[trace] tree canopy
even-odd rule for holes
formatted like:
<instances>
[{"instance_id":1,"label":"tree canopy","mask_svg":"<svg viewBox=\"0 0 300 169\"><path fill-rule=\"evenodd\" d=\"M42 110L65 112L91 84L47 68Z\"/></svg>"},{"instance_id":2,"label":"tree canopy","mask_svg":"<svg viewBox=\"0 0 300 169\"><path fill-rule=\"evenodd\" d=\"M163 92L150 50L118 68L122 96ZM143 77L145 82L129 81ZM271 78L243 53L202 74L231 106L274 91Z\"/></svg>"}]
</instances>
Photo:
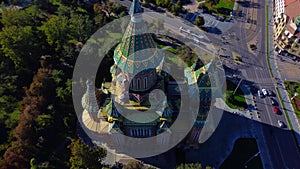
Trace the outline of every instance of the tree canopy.
<instances>
[{"instance_id":1,"label":"tree canopy","mask_svg":"<svg viewBox=\"0 0 300 169\"><path fill-rule=\"evenodd\" d=\"M72 140L72 142L70 145L71 152L70 163L70 168L73 169L83 168L96 169L101 168L103 159L106 157L106 150L100 147L94 148L92 148L82 143L80 139L75 139L77 140Z\"/></svg>"}]
</instances>

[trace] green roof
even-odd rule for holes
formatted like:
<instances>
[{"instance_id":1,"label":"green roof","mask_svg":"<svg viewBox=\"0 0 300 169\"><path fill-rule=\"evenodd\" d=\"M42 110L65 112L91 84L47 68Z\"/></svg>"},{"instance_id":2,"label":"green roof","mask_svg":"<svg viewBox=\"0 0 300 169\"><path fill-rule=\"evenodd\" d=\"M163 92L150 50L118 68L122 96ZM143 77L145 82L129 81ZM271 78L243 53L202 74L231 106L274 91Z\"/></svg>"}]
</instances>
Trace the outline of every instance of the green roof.
<instances>
[{"instance_id":1,"label":"green roof","mask_svg":"<svg viewBox=\"0 0 300 169\"><path fill-rule=\"evenodd\" d=\"M143 21L137 19L136 21L130 20L123 37L121 41L114 51L114 62L122 71L134 74L146 69L151 68L155 68L161 63L163 56L159 50L157 45L153 38L153 34L149 33L145 33L145 25ZM133 1L131 8L131 12L135 11L135 13L140 11L140 5L138 1ZM141 17L143 16L138 16Z\"/></svg>"}]
</instances>

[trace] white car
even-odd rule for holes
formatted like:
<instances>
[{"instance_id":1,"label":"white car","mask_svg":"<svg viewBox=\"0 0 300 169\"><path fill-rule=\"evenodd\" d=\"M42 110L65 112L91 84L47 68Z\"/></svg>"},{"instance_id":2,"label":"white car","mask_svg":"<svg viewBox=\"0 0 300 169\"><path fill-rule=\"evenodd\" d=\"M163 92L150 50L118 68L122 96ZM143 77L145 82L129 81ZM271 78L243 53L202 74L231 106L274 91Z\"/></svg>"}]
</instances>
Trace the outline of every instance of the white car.
<instances>
[{"instance_id":1,"label":"white car","mask_svg":"<svg viewBox=\"0 0 300 169\"><path fill-rule=\"evenodd\" d=\"M258 96L261 98L263 98L263 95L262 91L258 90Z\"/></svg>"},{"instance_id":2,"label":"white car","mask_svg":"<svg viewBox=\"0 0 300 169\"><path fill-rule=\"evenodd\" d=\"M263 89L261 90L264 96L267 96L268 94L267 90L265 89Z\"/></svg>"},{"instance_id":3,"label":"white car","mask_svg":"<svg viewBox=\"0 0 300 169\"><path fill-rule=\"evenodd\" d=\"M284 123L280 120L278 120L278 123L279 127L283 128L284 127Z\"/></svg>"}]
</instances>

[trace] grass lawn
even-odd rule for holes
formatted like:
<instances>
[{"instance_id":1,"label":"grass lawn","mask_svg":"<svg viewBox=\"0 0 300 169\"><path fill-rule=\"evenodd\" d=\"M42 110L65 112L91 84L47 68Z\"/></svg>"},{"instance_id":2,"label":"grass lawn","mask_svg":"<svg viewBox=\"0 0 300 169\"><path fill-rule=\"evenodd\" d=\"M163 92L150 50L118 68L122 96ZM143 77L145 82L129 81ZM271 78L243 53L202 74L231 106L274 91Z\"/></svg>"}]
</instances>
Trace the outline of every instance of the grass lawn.
<instances>
[{"instance_id":1,"label":"grass lawn","mask_svg":"<svg viewBox=\"0 0 300 169\"><path fill-rule=\"evenodd\" d=\"M229 16L231 11L233 10L234 6L235 0L219 0L219 2L215 5L216 4L212 4L212 1L208 1L204 3L204 7L205 6L211 11L214 13L216 13L222 16Z\"/></svg>"},{"instance_id":2,"label":"grass lawn","mask_svg":"<svg viewBox=\"0 0 300 169\"><path fill-rule=\"evenodd\" d=\"M299 93L300 94L300 83L297 82L285 81L284 84L289 94L290 99L292 97L293 97L295 92ZM291 101L296 114L299 119L300 117L300 95L298 95L293 101ZM298 110L296 104L298 100Z\"/></svg>"},{"instance_id":3,"label":"grass lawn","mask_svg":"<svg viewBox=\"0 0 300 169\"><path fill-rule=\"evenodd\" d=\"M177 52L175 48L171 47L170 47L166 49L168 50L166 51L172 52L170 53L176 54Z\"/></svg>"},{"instance_id":4,"label":"grass lawn","mask_svg":"<svg viewBox=\"0 0 300 169\"><path fill-rule=\"evenodd\" d=\"M233 9L235 0L220 0L218 4L217 3L217 8L223 8L221 7L226 8L232 10Z\"/></svg>"},{"instance_id":5,"label":"grass lawn","mask_svg":"<svg viewBox=\"0 0 300 169\"><path fill-rule=\"evenodd\" d=\"M232 95L234 91L237 86L236 84L228 80L226 82L227 87L226 96L226 103L230 108L237 109L243 109L247 108L247 104L245 99L244 94L240 88L238 88L234 96L232 96Z\"/></svg>"}]
</instances>

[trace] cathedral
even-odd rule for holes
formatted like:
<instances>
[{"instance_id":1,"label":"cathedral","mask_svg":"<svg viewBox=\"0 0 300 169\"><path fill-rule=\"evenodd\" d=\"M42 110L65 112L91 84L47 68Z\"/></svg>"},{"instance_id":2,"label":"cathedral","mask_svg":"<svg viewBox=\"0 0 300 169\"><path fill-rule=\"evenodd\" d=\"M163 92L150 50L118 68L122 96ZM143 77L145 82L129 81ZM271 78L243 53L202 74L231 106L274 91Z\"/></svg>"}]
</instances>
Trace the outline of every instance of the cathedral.
<instances>
[{"instance_id":1,"label":"cathedral","mask_svg":"<svg viewBox=\"0 0 300 169\"><path fill-rule=\"evenodd\" d=\"M191 100L196 100L192 98L197 96L199 101L199 107L196 119L191 128L188 135L182 140L182 144L189 146L196 146L203 126L206 120L208 112L210 108L212 99L211 82L207 72L211 68L212 61L205 65L202 64L200 59L196 59L191 67L186 68L182 72L184 79L179 82L174 80L164 69L168 69L165 63L166 59L164 54L155 41L156 36L150 33L144 33L144 26L142 16L143 11L138 0L133 0L129 12L131 19L126 29L121 42L115 47L113 57L114 63L110 69L112 81L103 83L101 88L96 88L91 80L86 80L86 92L82 98L82 103L83 111L81 120L87 130L93 133L95 138L99 135L112 135L117 133L134 138L147 138L155 136L165 132L172 134L177 134L172 131L171 126L177 118L180 111L180 100L186 97ZM194 86L198 86L199 92L196 96L190 92L178 91L180 85L187 86L187 91ZM120 138L112 141L110 145L105 145L113 149L115 144L124 144ZM157 140L161 144L172 140ZM185 116L189 116L189 110L185 109ZM158 90L162 92L152 92ZM154 113L150 112L155 109Z\"/></svg>"}]
</instances>

